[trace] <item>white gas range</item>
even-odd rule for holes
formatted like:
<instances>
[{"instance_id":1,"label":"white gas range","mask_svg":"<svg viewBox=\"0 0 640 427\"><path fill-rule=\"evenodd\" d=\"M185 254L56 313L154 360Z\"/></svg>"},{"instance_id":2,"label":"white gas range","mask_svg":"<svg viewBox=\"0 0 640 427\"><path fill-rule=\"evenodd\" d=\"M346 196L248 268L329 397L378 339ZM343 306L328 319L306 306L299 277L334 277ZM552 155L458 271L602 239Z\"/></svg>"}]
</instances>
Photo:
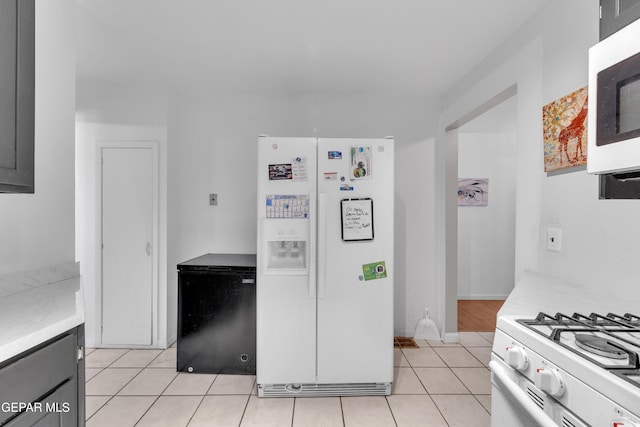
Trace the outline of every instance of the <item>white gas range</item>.
<instances>
[{"instance_id":1,"label":"white gas range","mask_svg":"<svg viewBox=\"0 0 640 427\"><path fill-rule=\"evenodd\" d=\"M630 314L552 314L541 313L533 317L507 315L498 317L491 364L492 376L492 426L604 426L619 427L640 426L640 368L638 358L640 354L640 317Z\"/></svg>"}]
</instances>

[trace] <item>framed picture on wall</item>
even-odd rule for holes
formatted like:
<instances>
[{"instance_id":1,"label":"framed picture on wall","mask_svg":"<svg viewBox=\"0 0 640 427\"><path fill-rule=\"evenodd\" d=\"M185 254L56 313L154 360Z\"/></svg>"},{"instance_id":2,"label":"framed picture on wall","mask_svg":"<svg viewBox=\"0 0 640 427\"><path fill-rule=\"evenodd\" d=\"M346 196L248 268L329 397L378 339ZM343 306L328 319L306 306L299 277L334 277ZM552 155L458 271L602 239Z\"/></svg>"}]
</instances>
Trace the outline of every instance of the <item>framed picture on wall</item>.
<instances>
[{"instance_id":1,"label":"framed picture on wall","mask_svg":"<svg viewBox=\"0 0 640 427\"><path fill-rule=\"evenodd\" d=\"M488 188L489 178L458 178L458 206L488 206Z\"/></svg>"},{"instance_id":2,"label":"framed picture on wall","mask_svg":"<svg viewBox=\"0 0 640 427\"><path fill-rule=\"evenodd\" d=\"M544 106L542 111L543 119L544 161L544 171L548 172L585 165L587 160L587 123L588 101L588 87L586 86Z\"/></svg>"}]
</instances>

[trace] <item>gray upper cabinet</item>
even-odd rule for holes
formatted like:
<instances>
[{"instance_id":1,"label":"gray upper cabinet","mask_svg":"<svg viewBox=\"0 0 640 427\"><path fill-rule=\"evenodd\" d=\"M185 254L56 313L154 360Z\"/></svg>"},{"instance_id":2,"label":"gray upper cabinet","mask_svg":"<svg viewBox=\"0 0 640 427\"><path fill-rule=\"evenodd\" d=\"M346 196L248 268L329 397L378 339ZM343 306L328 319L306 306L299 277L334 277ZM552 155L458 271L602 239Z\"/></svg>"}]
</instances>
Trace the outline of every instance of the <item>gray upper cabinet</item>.
<instances>
[{"instance_id":1,"label":"gray upper cabinet","mask_svg":"<svg viewBox=\"0 0 640 427\"><path fill-rule=\"evenodd\" d=\"M640 0L600 0L600 40L602 40L634 21L640 18Z\"/></svg>"},{"instance_id":2,"label":"gray upper cabinet","mask_svg":"<svg viewBox=\"0 0 640 427\"><path fill-rule=\"evenodd\" d=\"M35 88L35 0L0 0L0 192L27 193L34 193L34 110Z\"/></svg>"}]
</instances>

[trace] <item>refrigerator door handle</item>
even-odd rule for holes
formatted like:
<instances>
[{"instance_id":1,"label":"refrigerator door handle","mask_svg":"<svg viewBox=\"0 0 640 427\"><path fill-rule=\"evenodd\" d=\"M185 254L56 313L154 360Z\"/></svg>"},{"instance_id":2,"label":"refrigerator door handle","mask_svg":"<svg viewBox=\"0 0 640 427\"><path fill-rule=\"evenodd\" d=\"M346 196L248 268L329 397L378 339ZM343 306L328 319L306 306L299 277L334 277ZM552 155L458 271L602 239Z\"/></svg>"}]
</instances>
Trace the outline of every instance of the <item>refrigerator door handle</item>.
<instances>
[{"instance_id":1,"label":"refrigerator door handle","mask_svg":"<svg viewBox=\"0 0 640 427\"><path fill-rule=\"evenodd\" d=\"M325 299L326 289L325 271L326 263L326 254L325 250L326 246L326 193L319 193L318 198L318 228L317 226L318 253L317 257L318 261L318 299Z\"/></svg>"},{"instance_id":2,"label":"refrigerator door handle","mask_svg":"<svg viewBox=\"0 0 640 427\"><path fill-rule=\"evenodd\" d=\"M314 192L309 193L309 201L310 205L309 208L310 212L309 229L309 254L308 261L309 265L308 288L308 294L309 298L316 298L316 251L317 229L316 193Z\"/></svg>"}]
</instances>

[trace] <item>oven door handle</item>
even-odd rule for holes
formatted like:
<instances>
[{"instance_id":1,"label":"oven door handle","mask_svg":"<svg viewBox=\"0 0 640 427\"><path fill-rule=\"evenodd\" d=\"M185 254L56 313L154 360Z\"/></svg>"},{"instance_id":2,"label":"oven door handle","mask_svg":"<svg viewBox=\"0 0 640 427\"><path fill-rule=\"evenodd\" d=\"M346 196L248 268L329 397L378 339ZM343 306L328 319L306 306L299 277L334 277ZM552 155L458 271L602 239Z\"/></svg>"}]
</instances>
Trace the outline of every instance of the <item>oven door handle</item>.
<instances>
[{"instance_id":1,"label":"oven door handle","mask_svg":"<svg viewBox=\"0 0 640 427\"><path fill-rule=\"evenodd\" d=\"M489 366L493 374L493 378L497 386L505 392L505 396L514 404L524 411L527 415L541 427L556 427L558 426L541 408L536 405L520 387L511 380L505 368L501 366L496 360L490 361Z\"/></svg>"}]
</instances>

